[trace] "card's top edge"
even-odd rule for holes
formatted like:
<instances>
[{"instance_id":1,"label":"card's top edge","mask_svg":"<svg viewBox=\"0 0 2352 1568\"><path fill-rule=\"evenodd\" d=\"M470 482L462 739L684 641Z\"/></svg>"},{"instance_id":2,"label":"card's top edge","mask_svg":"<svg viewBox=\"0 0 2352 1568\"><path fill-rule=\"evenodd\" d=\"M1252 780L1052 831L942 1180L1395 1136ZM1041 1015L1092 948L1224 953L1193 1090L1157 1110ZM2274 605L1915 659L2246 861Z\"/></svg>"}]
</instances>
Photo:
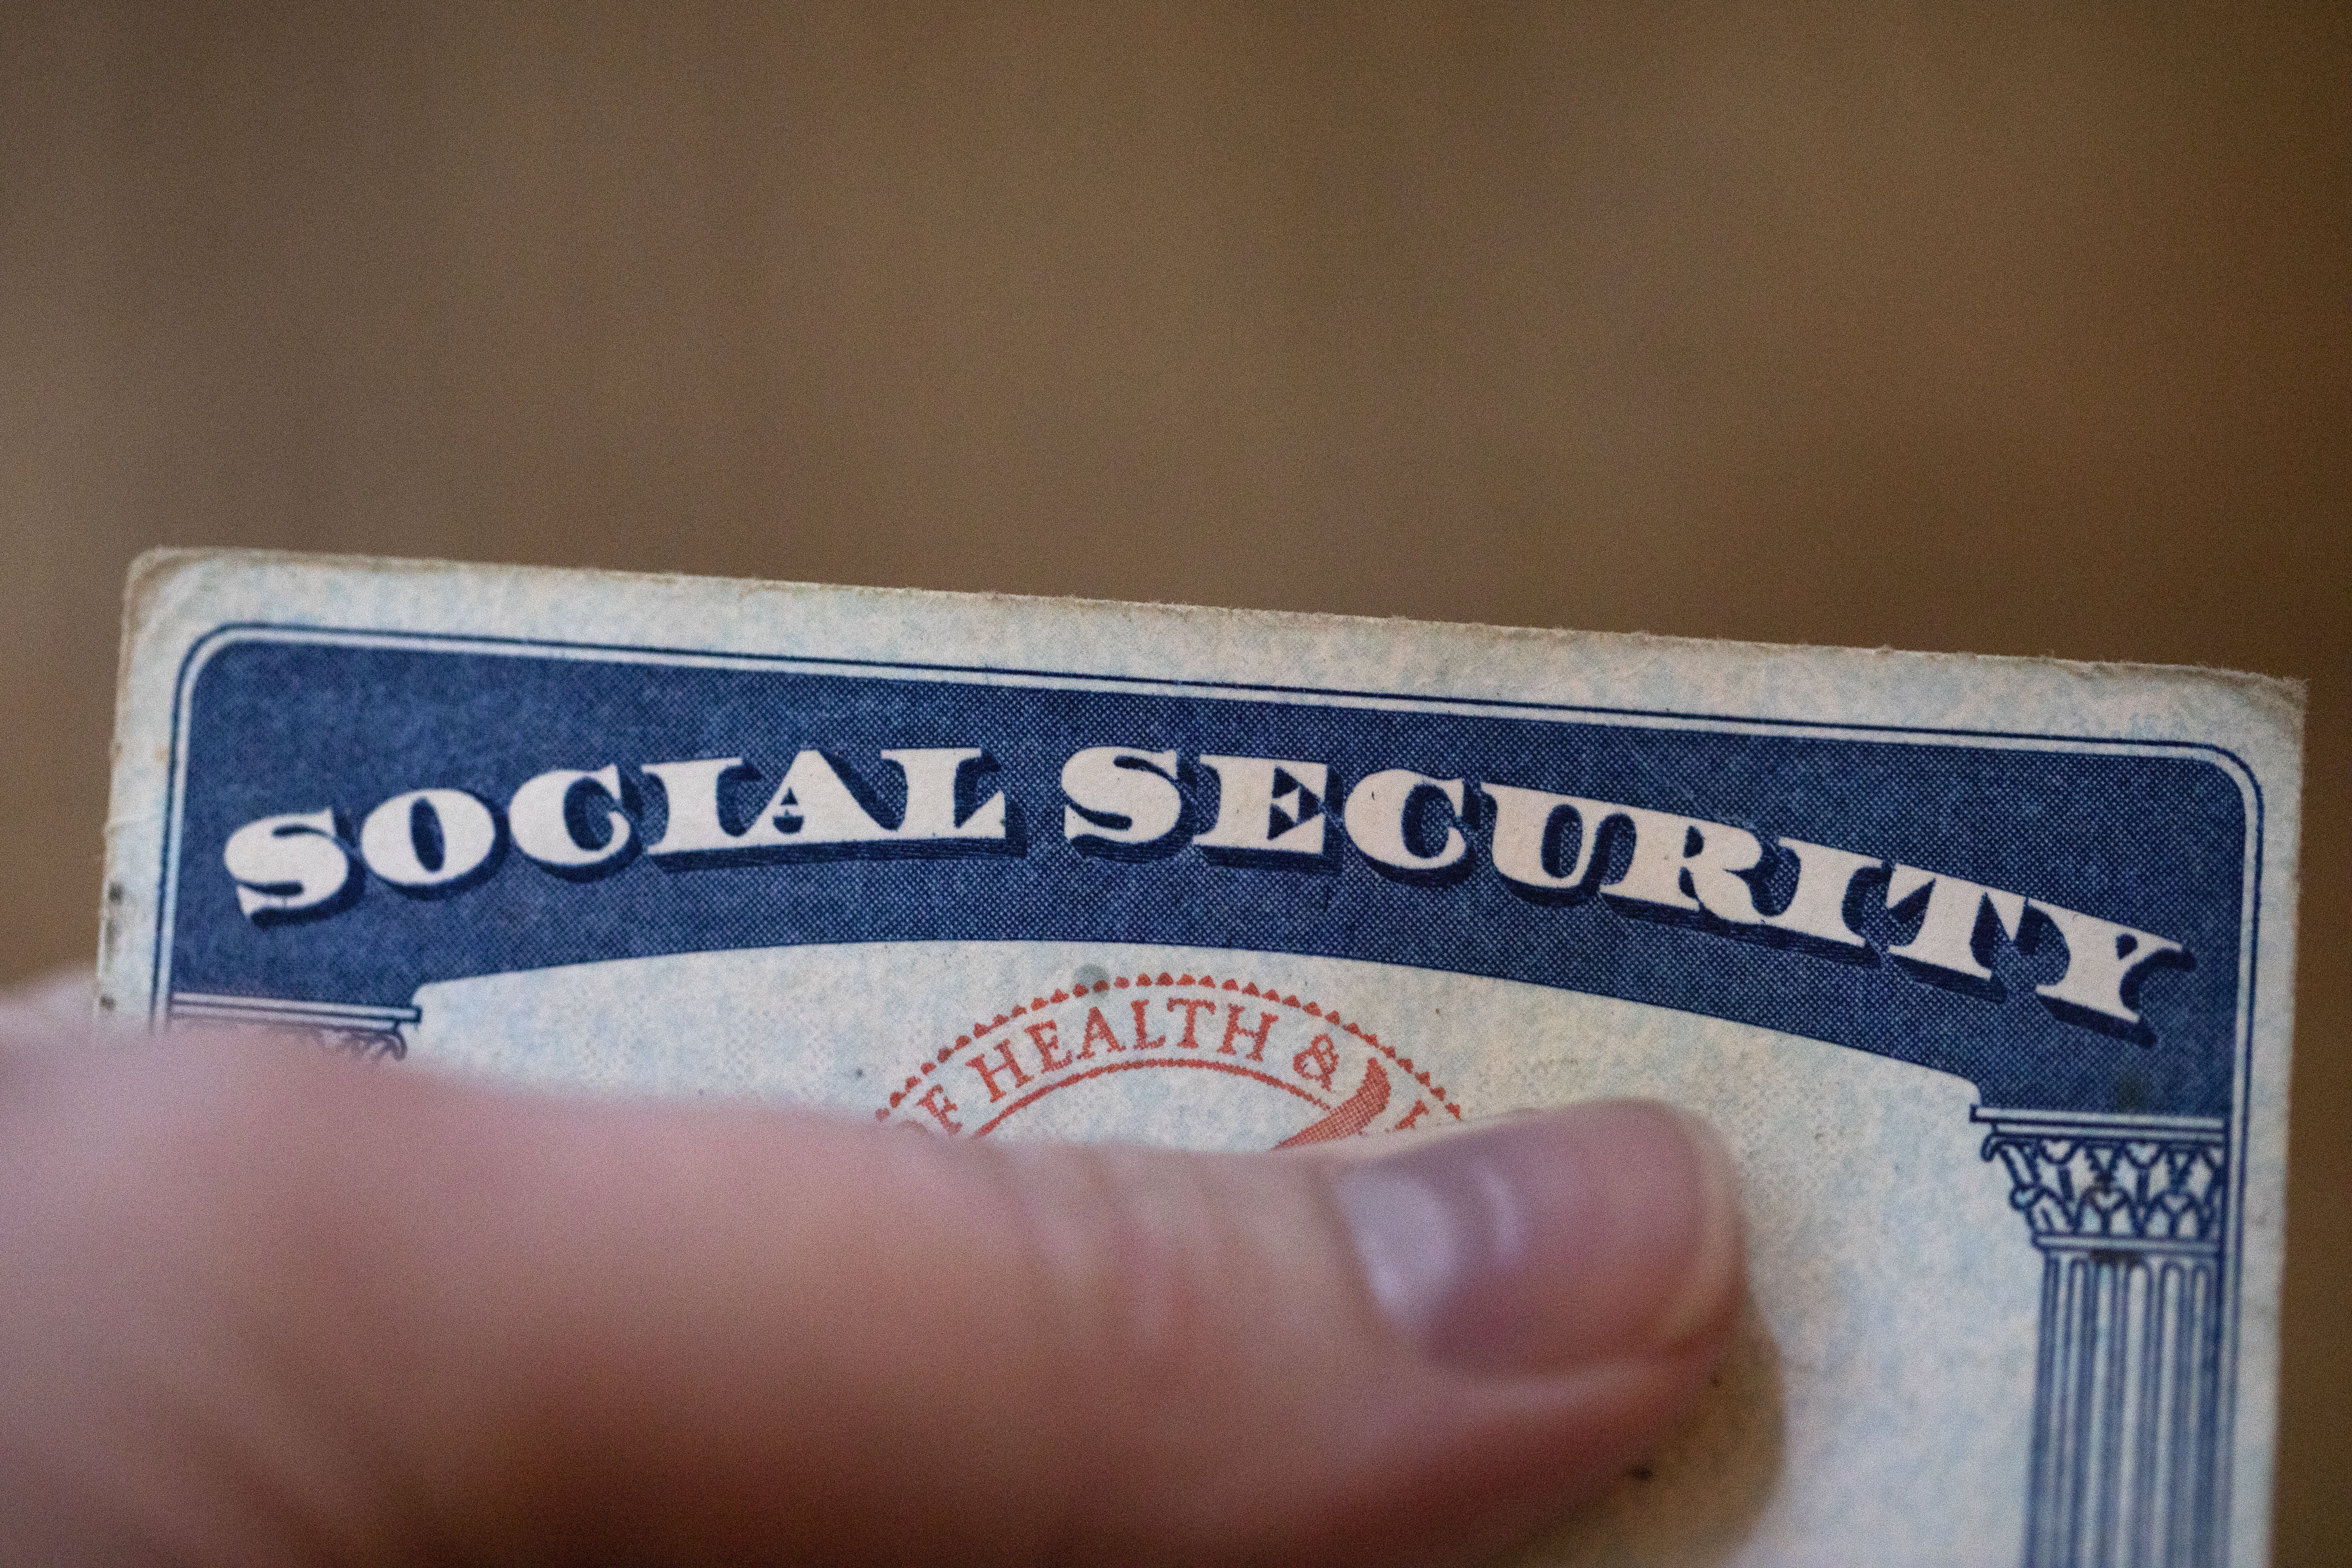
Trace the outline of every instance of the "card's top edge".
<instances>
[{"instance_id":1,"label":"card's top edge","mask_svg":"<svg viewBox=\"0 0 2352 1568\"><path fill-rule=\"evenodd\" d=\"M2186 678L2233 689L2292 733L2302 731L2307 702L2307 682L2300 678L2204 666L2008 654L1781 643L1649 633L1444 622L1412 617L1188 605L1181 603L849 584L568 567L224 547L158 547L133 560L125 584L124 671L131 643L154 603L188 574L223 567L236 569L276 567L418 576L503 573L668 588L827 594L936 605L1036 606L1173 616L1231 625L1237 630L1257 626L1303 628L1312 623L1438 635L1469 632L1517 643L1570 644L1596 641L1668 651L1702 649L1764 657L1829 653L1931 665L1962 661L2060 671L2084 677Z\"/></svg>"}]
</instances>

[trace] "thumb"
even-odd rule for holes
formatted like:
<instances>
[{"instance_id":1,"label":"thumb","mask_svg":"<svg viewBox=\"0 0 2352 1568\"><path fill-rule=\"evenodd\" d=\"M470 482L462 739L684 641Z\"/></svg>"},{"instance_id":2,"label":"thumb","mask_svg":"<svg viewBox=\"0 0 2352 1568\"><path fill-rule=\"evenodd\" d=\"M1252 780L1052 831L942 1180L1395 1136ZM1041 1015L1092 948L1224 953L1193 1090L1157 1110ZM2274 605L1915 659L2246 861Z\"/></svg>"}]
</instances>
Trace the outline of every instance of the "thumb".
<instances>
[{"instance_id":1,"label":"thumb","mask_svg":"<svg viewBox=\"0 0 2352 1568\"><path fill-rule=\"evenodd\" d=\"M1711 1132L1661 1105L1621 1101L1524 1116L1379 1153L1223 1156L950 1142L788 1110L551 1100L348 1065L300 1047L186 1040L15 1065L0 1136L0 1536L77 1560L151 1554L298 1561L331 1557L1004 1563L1427 1562L1470 1556L1535 1527L1620 1471L1692 1404L1728 1331L1740 1264L1730 1167Z\"/></svg>"}]
</instances>

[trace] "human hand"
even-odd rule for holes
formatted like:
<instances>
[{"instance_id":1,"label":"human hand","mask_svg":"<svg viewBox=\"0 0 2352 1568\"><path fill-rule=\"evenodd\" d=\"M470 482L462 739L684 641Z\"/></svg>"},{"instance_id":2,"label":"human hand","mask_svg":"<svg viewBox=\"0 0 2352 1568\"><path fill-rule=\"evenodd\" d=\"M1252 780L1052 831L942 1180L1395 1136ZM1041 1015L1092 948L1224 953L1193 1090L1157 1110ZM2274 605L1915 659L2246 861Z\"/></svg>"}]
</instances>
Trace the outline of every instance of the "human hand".
<instances>
[{"instance_id":1,"label":"human hand","mask_svg":"<svg viewBox=\"0 0 2352 1568\"><path fill-rule=\"evenodd\" d=\"M856 1125L813 1110L536 1096L343 1061L299 1041L196 1037L98 1040L23 994L0 1004L0 1561L279 1563L457 1561L1409 1563L1473 1559L1532 1530L1619 1474L1691 1406L1729 1335L1742 1272L1736 1189L1719 1143L1700 1124L1646 1102L1589 1104L1421 1140L1250 1156L978 1143Z\"/></svg>"}]
</instances>

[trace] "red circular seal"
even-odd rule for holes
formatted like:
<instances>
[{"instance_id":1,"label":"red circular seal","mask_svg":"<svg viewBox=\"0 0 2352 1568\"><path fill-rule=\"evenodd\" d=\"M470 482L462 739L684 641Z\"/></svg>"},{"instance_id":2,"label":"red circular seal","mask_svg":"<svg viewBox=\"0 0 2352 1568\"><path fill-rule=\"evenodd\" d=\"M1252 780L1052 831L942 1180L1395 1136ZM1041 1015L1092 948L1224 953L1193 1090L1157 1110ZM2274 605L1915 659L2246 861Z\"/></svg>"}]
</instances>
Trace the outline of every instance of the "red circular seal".
<instances>
[{"instance_id":1,"label":"red circular seal","mask_svg":"<svg viewBox=\"0 0 2352 1568\"><path fill-rule=\"evenodd\" d=\"M1158 973L1081 981L1015 1005L925 1058L875 1112L877 1121L954 1136L988 1137L1019 1118L1045 1133L1062 1130L1056 1109L1083 1110L1081 1125L1089 1135L1182 1137L1189 1126L1206 1125L1281 1148L1426 1124L1433 1116L1460 1121L1465 1112L1430 1069L1334 1008L1256 982L1202 973Z\"/></svg>"}]
</instances>

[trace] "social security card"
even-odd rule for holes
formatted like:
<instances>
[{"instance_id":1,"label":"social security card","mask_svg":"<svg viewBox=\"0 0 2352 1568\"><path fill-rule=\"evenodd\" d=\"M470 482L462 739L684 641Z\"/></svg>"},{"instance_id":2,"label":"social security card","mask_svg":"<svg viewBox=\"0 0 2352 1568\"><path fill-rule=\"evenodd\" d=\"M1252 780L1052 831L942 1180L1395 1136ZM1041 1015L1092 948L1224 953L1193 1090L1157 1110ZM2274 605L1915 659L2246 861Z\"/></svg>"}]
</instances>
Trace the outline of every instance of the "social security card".
<instances>
[{"instance_id":1,"label":"social security card","mask_svg":"<svg viewBox=\"0 0 2352 1568\"><path fill-rule=\"evenodd\" d=\"M164 552L132 574L109 835L100 1008L154 1027L209 1020L300 1031L387 1064L620 1092L779 1097L942 1138L1076 1138L1260 1150L1416 1129L1602 1094L1656 1094L1722 1127L1746 1170L1754 1291L1738 1345L1700 1417L1668 1451L1532 1551L1539 1563L2257 1564L2264 1559L2273 1449L2302 699L2291 684L2213 672L1743 645L1210 610L229 552Z\"/></svg>"}]
</instances>

